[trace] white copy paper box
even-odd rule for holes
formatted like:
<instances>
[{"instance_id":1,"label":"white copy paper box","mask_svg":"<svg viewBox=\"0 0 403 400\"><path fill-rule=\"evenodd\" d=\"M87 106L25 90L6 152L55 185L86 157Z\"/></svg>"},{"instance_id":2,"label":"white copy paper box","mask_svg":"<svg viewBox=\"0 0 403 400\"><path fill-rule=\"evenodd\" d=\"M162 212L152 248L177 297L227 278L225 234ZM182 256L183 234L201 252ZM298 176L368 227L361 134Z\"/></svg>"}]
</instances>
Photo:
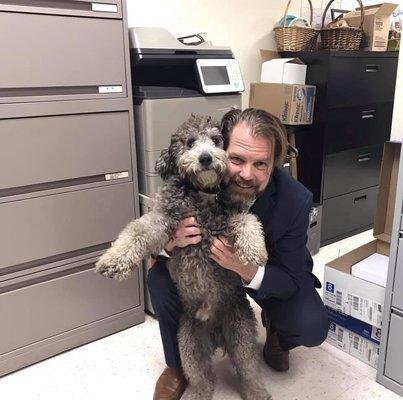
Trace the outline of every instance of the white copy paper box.
<instances>
[{"instance_id":1,"label":"white copy paper box","mask_svg":"<svg viewBox=\"0 0 403 400\"><path fill-rule=\"evenodd\" d=\"M385 288L381 286L377 285L330 267L326 264L324 274L324 293L323 300L326 305L345 314L350 315L357 319L368 323L377 327L381 327L383 306L385 293Z\"/></svg>"},{"instance_id":2,"label":"white copy paper box","mask_svg":"<svg viewBox=\"0 0 403 400\"><path fill-rule=\"evenodd\" d=\"M305 84L307 67L302 61L297 58L282 58L278 59L273 59L266 61L262 63L261 74L261 82L270 83L302 84Z\"/></svg>"},{"instance_id":3,"label":"white copy paper box","mask_svg":"<svg viewBox=\"0 0 403 400\"><path fill-rule=\"evenodd\" d=\"M375 368L377 367L379 352L379 345L356 334L338 325L331 321L329 327L328 335L326 341L331 344L356 358Z\"/></svg>"}]
</instances>

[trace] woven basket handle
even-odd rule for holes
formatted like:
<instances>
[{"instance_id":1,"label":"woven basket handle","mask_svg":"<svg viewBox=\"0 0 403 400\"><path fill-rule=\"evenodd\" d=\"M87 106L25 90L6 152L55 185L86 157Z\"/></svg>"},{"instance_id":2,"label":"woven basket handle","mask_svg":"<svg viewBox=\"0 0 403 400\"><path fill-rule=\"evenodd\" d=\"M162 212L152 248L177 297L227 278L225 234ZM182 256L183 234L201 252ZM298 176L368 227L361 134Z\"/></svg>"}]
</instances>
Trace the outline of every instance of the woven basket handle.
<instances>
[{"instance_id":1,"label":"woven basket handle","mask_svg":"<svg viewBox=\"0 0 403 400\"><path fill-rule=\"evenodd\" d=\"M364 21L364 8L363 4L361 0L357 0L358 4L359 3L361 14L361 20L360 24L359 29L363 29L362 28ZM322 19L322 29L324 28L324 24L327 12L328 11L330 6L335 0L331 0L327 5L324 11Z\"/></svg>"},{"instance_id":2,"label":"woven basket handle","mask_svg":"<svg viewBox=\"0 0 403 400\"><path fill-rule=\"evenodd\" d=\"M289 0L286 7L283 20L283 27L285 27L286 21L286 17L288 14L289 7L292 0ZM312 28L313 18L313 8L311 0L308 0L310 8L310 24Z\"/></svg>"}]
</instances>

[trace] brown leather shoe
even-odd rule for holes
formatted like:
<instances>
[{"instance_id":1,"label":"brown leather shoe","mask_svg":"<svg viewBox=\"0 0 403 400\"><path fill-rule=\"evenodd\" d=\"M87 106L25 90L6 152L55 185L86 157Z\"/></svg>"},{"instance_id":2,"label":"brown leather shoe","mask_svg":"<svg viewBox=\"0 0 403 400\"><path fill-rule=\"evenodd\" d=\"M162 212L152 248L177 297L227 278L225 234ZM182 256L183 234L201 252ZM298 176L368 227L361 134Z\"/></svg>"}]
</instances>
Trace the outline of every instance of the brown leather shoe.
<instances>
[{"instance_id":1,"label":"brown leather shoe","mask_svg":"<svg viewBox=\"0 0 403 400\"><path fill-rule=\"evenodd\" d=\"M261 316L263 325L266 329L266 340L263 351L263 357L266 363L272 368L277 371L282 372L289 370L289 351L286 351L281 348L277 332L272 328L270 326L270 321L266 313L262 310Z\"/></svg>"},{"instance_id":2,"label":"brown leather shoe","mask_svg":"<svg viewBox=\"0 0 403 400\"><path fill-rule=\"evenodd\" d=\"M183 374L181 369L166 367L162 374L157 380L154 393L153 400L179 400L182 396L188 384Z\"/></svg>"}]
</instances>

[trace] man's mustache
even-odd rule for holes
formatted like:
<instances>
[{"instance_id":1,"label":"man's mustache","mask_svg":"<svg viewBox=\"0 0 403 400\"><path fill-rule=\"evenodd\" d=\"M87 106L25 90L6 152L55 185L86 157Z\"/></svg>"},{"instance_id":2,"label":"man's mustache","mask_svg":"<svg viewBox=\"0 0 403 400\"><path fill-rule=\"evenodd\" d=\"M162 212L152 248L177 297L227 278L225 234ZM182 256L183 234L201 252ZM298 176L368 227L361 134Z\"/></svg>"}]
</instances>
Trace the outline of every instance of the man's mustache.
<instances>
[{"instance_id":1,"label":"man's mustache","mask_svg":"<svg viewBox=\"0 0 403 400\"><path fill-rule=\"evenodd\" d=\"M253 181L247 181L238 176L234 176L236 177L231 178L230 182L233 182L242 186L255 187L257 186L255 182Z\"/></svg>"}]
</instances>

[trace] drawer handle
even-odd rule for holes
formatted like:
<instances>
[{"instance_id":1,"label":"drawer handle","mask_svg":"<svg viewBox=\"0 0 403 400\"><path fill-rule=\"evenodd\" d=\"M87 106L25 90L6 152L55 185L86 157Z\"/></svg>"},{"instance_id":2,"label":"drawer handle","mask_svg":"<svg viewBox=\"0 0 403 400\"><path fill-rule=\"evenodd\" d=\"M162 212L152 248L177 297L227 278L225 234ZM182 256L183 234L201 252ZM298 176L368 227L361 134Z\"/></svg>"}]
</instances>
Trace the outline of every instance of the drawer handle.
<instances>
[{"instance_id":1,"label":"drawer handle","mask_svg":"<svg viewBox=\"0 0 403 400\"><path fill-rule=\"evenodd\" d=\"M92 11L101 12L107 12L116 13L118 12L118 8L117 4L107 4L95 2L93 2L92 1L91 6Z\"/></svg>"},{"instance_id":2,"label":"drawer handle","mask_svg":"<svg viewBox=\"0 0 403 400\"><path fill-rule=\"evenodd\" d=\"M370 161L371 159L371 153L368 153L360 155L358 157L358 162L363 162Z\"/></svg>"},{"instance_id":3,"label":"drawer handle","mask_svg":"<svg viewBox=\"0 0 403 400\"><path fill-rule=\"evenodd\" d=\"M371 119L375 118L375 110L366 110L368 111L363 111L362 114L362 119Z\"/></svg>"},{"instance_id":4,"label":"drawer handle","mask_svg":"<svg viewBox=\"0 0 403 400\"><path fill-rule=\"evenodd\" d=\"M392 308L392 314L394 314L400 317L403 317L403 312L394 308Z\"/></svg>"},{"instance_id":5,"label":"drawer handle","mask_svg":"<svg viewBox=\"0 0 403 400\"><path fill-rule=\"evenodd\" d=\"M354 203L356 203L363 200L366 200L367 196L368 195L364 195L354 198Z\"/></svg>"},{"instance_id":6,"label":"drawer handle","mask_svg":"<svg viewBox=\"0 0 403 400\"><path fill-rule=\"evenodd\" d=\"M377 65L367 64L366 67L366 71L367 73L378 72L379 70L379 65Z\"/></svg>"}]
</instances>

